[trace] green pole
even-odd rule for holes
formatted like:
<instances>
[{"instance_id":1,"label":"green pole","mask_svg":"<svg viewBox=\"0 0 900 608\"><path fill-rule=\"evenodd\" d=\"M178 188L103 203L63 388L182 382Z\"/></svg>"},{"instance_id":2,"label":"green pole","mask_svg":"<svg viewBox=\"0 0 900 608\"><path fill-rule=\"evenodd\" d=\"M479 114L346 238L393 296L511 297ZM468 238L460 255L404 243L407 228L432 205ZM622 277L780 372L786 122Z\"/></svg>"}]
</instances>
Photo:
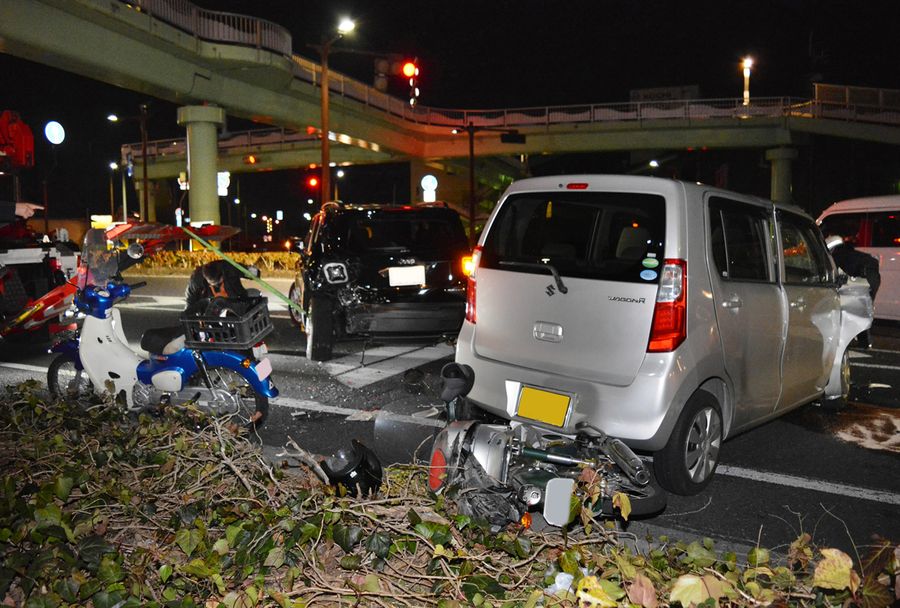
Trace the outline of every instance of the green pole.
<instances>
[{"instance_id":1,"label":"green pole","mask_svg":"<svg viewBox=\"0 0 900 608\"><path fill-rule=\"evenodd\" d=\"M259 284L290 307L303 314L302 308L260 277L256 277L243 266L235 261L219 249L201 237L193 233L183 226L180 227L188 236L197 241L205 248L213 252L220 257L236 268L247 278Z\"/></svg>"}]
</instances>

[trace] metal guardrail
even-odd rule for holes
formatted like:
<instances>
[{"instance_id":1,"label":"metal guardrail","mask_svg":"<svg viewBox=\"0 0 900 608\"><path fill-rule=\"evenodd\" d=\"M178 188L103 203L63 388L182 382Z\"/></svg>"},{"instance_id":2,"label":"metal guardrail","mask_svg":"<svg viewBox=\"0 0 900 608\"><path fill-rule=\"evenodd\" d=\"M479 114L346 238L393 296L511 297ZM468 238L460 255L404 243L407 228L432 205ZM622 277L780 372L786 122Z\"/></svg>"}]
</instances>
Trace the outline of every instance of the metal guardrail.
<instances>
[{"instance_id":1,"label":"metal guardrail","mask_svg":"<svg viewBox=\"0 0 900 608\"><path fill-rule=\"evenodd\" d=\"M203 9L196 6L187 0L120 0L125 4L177 28L205 40L248 46L273 52L288 57L292 55L292 39L290 33L283 27L269 21L244 15Z\"/></svg>"},{"instance_id":2,"label":"metal guardrail","mask_svg":"<svg viewBox=\"0 0 900 608\"><path fill-rule=\"evenodd\" d=\"M738 98L615 103L533 107L487 110L441 109L418 105L414 106L345 75L331 71L329 75L329 89L332 95L343 97L419 125L453 128L471 124L478 127L521 128L583 123L644 123L649 121L672 120L685 121L689 124L710 119L735 119L789 117L839 120L900 126L900 91L819 84L815 85L816 99L781 97L752 98L748 106ZM265 20L247 16L201 9L187 0L120 0L127 5L202 39L249 46L274 52L290 58L293 76L317 87L321 81L321 65L292 53L292 38L285 28ZM240 134L247 139L241 146L251 147L253 138L277 137L284 143L307 139L311 136L276 129ZM155 156L184 152L177 148L184 143L165 141L149 142L148 156ZM141 154L139 148L127 144L123 149L123 157L128 146L133 156Z\"/></svg>"}]
</instances>

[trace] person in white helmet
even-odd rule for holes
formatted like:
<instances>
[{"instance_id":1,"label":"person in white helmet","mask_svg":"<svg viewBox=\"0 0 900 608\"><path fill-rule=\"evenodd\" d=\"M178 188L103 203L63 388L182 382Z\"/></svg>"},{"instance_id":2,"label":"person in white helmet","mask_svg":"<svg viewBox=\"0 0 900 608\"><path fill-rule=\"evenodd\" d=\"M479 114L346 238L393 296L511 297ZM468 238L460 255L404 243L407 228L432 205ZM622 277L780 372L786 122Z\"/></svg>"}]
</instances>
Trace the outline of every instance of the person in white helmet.
<instances>
[{"instance_id":1,"label":"person in white helmet","mask_svg":"<svg viewBox=\"0 0 900 608\"><path fill-rule=\"evenodd\" d=\"M881 282L878 259L873 256L858 250L850 243L845 241L841 235L831 234L826 237L825 242L837 266L847 274L851 276L864 278L868 281L870 294L873 303ZM868 329L857 337L859 347L868 349L871 345Z\"/></svg>"}]
</instances>

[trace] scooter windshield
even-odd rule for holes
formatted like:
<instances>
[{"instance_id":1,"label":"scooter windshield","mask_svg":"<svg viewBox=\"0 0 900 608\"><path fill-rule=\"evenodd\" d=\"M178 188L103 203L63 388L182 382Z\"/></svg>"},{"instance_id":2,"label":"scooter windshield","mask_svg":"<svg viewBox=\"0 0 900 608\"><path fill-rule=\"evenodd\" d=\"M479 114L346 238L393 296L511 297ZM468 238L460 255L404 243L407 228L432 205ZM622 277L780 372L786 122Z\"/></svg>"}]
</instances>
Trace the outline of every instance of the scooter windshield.
<instances>
[{"instance_id":1,"label":"scooter windshield","mask_svg":"<svg viewBox=\"0 0 900 608\"><path fill-rule=\"evenodd\" d=\"M88 285L104 286L118 274L118 251L110 248L104 229L91 229L86 232L83 244L81 260L79 268L78 285L79 289L83 289Z\"/></svg>"}]
</instances>

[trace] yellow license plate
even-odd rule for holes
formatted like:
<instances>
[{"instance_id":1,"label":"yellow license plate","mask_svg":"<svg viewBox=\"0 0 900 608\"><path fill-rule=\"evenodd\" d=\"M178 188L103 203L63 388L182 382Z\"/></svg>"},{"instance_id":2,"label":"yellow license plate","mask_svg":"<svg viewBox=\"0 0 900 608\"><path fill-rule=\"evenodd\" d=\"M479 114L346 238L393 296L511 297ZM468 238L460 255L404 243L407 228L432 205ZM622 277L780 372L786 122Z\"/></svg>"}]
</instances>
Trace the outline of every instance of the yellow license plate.
<instances>
[{"instance_id":1,"label":"yellow license plate","mask_svg":"<svg viewBox=\"0 0 900 608\"><path fill-rule=\"evenodd\" d=\"M566 420L571 400L570 396L523 385L519 396L517 412L519 416L559 427L563 426Z\"/></svg>"}]
</instances>

